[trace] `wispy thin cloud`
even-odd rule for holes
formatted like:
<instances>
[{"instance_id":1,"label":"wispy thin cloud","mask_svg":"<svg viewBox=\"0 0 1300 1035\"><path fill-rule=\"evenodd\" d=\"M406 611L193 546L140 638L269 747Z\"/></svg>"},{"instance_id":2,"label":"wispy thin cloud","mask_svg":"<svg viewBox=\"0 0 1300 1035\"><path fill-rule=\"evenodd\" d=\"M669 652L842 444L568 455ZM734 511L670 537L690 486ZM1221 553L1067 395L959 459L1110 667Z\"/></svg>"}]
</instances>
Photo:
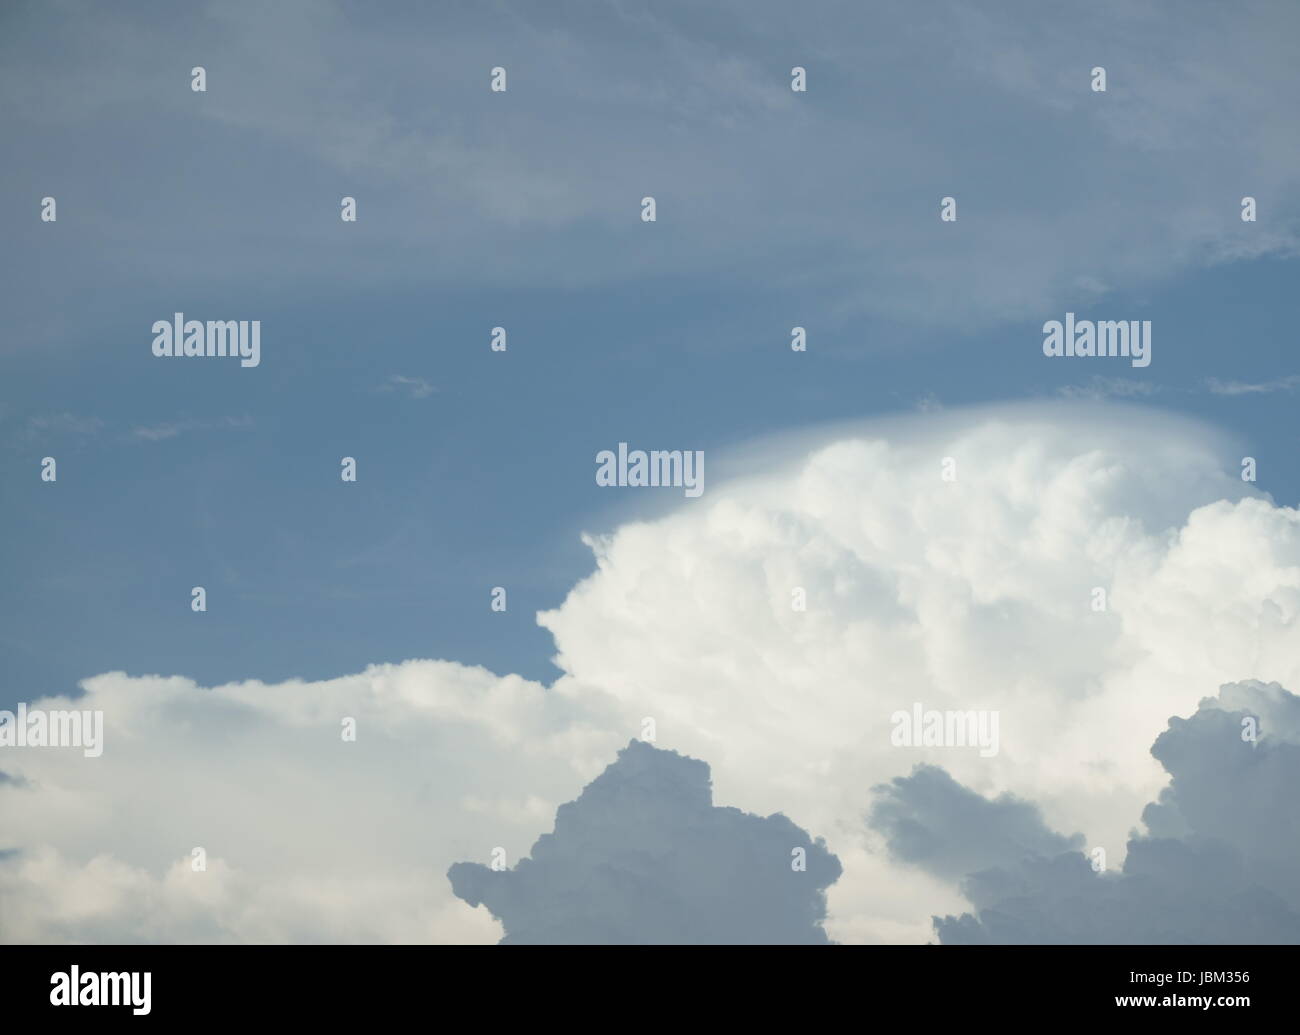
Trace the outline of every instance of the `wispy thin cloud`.
<instances>
[{"instance_id":1,"label":"wispy thin cloud","mask_svg":"<svg viewBox=\"0 0 1300 1035\"><path fill-rule=\"evenodd\" d=\"M251 417L228 417L212 420L186 420L147 426L137 426L132 429L128 437L135 441L161 441L173 438L185 433L194 431L248 427L252 426L254 422Z\"/></svg>"},{"instance_id":2,"label":"wispy thin cloud","mask_svg":"<svg viewBox=\"0 0 1300 1035\"><path fill-rule=\"evenodd\" d=\"M405 392L410 398L417 399L425 398L434 393L437 389L423 378L393 374L375 390L379 392Z\"/></svg>"},{"instance_id":3,"label":"wispy thin cloud","mask_svg":"<svg viewBox=\"0 0 1300 1035\"><path fill-rule=\"evenodd\" d=\"M1108 398L1134 398L1150 396L1160 391L1158 386L1148 381L1113 377L1094 376L1087 384L1062 386L1057 389L1057 395L1067 399L1077 399L1100 400Z\"/></svg>"},{"instance_id":4,"label":"wispy thin cloud","mask_svg":"<svg viewBox=\"0 0 1300 1035\"><path fill-rule=\"evenodd\" d=\"M96 417L88 417L65 412L57 414L30 417L26 425L29 436L52 434L78 435L89 436L98 434L104 427L104 421Z\"/></svg>"},{"instance_id":5,"label":"wispy thin cloud","mask_svg":"<svg viewBox=\"0 0 1300 1035\"><path fill-rule=\"evenodd\" d=\"M1253 383L1237 381L1225 381L1215 378L1206 379L1205 385L1210 392L1217 395L1234 396L1253 394L1266 394L1279 391L1292 392L1300 385L1300 375L1289 375L1284 377L1263 382Z\"/></svg>"}]
</instances>

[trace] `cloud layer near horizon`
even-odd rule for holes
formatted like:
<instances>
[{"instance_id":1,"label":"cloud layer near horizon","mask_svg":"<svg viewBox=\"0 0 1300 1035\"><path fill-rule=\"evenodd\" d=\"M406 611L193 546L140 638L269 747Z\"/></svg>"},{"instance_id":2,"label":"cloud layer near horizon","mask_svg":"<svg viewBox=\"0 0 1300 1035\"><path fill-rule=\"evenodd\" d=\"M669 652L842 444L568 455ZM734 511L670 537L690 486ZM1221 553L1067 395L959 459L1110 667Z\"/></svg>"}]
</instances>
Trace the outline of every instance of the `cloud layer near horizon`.
<instances>
[{"instance_id":1,"label":"cloud layer near horizon","mask_svg":"<svg viewBox=\"0 0 1300 1035\"><path fill-rule=\"evenodd\" d=\"M961 913L966 904L951 883L893 860L861 821L870 788L928 761L981 795L1015 794L1039 803L1052 830L1084 830L1120 864L1121 847L1166 778L1147 750L1171 715L1190 714L1200 699L1245 676L1300 686L1300 514L1252 494L1236 475L1240 454L1199 425L1122 407L1056 405L928 416L826 432L821 443L762 452L752 477L721 485L663 517L591 538L598 569L541 621L554 634L564 675L551 687L447 661L410 661L318 683L239 683L205 690L182 678L94 676L76 706L105 710L106 748L99 760L45 748L4 753L0 789L5 857L0 863L0 935L8 940L497 940L502 930L487 914L455 900L443 874L457 860L488 861L495 846L518 859L650 716L660 744L709 762L718 803L766 816L779 811L828 845L845 869L829 896L828 935L839 941L926 941L931 913ZM1001 751L989 759L968 748L893 748L890 715L919 701L927 708L998 709ZM207 873L189 871L191 847L208 850ZM341 717L357 718L357 742L340 741ZM1093 587L1108 589L1108 610L1092 611ZM943 457L955 460L957 481L941 479ZM794 589L806 591L807 611L791 609Z\"/></svg>"}]
</instances>

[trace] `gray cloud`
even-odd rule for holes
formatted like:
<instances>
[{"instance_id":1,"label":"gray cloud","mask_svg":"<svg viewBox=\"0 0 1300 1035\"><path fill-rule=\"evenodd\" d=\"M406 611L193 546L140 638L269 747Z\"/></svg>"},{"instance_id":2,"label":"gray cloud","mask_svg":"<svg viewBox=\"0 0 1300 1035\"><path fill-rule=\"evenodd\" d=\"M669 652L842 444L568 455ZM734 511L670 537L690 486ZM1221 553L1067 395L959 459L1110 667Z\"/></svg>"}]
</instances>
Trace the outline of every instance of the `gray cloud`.
<instances>
[{"instance_id":1,"label":"gray cloud","mask_svg":"<svg viewBox=\"0 0 1300 1035\"><path fill-rule=\"evenodd\" d=\"M1205 698L1191 719L1174 718L1152 747L1152 754L1172 776L1171 784L1144 810L1143 820L1152 836L1169 838L1204 837L1234 845L1250 878L1281 894L1294 909L1300 910L1300 809L1295 794L1300 785L1300 698L1280 686L1251 680L1223 686L1217 698ZM1257 744L1242 740L1242 721L1254 718L1261 734Z\"/></svg>"},{"instance_id":2,"label":"gray cloud","mask_svg":"<svg viewBox=\"0 0 1300 1035\"><path fill-rule=\"evenodd\" d=\"M1274 892L1250 881L1233 846L1223 841L1140 838L1129 842L1129 854L1121 874L1098 875L1081 852L1030 860L1013 869L996 869L969 876L961 887L977 913L935 918L935 930L943 944L1268 944L1300 942L1300 917Z\"/></svg>"},{"instance_id":3,"label":"gray cloud","mask_svg":"<svg viewBox=\"0 0 1300 1035\"><path fill-rule=\"evenodd\" d=\"M920 764L909 777L898 778L874 789L876 799L869 816L869 824L887 837L891 856L899 861L919 865L938 876L951 879L995 866L1013 866L1027 858L1053 855L1083 846L1082 834L1067 839L1047 828L1036 805L1006 794L992 801L960 785L943 768Z\"/></svg>"},{"instance_id":4,"label":"gray cloud","mask_svg":"<svg viewBox=\"0 0 1300 1035\"><path fill-rule=\"evenodd\" d=\"M868 822L887 836L891 854L949 880L966 871L959 885L975 912L934 918L936 933L944 944L999 943L1300 943L1300 879L1294 864L1300 853L1300 814L1294 792L1300 784L1300 698L1273 684L1247 681L1224 686L1217 698L1205 698L1191 719L1173 718L1151 751L1171 775L1171 783L1142 814L1148 833L1132 836L1121 873L1097 873L1081 851L1061 850L1064 840L1048 831L1033 804L1008 797L989 802L932 767L921 768L880 788ZM1249 723L1259 728L1258 740L1242 736Z\"/></svg>"},{"instance_id":5,"label":"gray cloud","mask_svg":"<svg viewBox=\"0 0 1300 1035\"><path fill-rule=\"evenodd\" d=\"M542 836L513 870L496 871L477 863L455 863L447 873L456 895L471 905L485 904L506 928L502 943L617 944L708 943L782 943L825 944L825 891L841 874L839 859L783 815L759 816L713 804L708 764L634 740L575 800L558 807L554 832ZM806 871L792 868L795 848L806 852Z\"/></svg>"}]
</instances>

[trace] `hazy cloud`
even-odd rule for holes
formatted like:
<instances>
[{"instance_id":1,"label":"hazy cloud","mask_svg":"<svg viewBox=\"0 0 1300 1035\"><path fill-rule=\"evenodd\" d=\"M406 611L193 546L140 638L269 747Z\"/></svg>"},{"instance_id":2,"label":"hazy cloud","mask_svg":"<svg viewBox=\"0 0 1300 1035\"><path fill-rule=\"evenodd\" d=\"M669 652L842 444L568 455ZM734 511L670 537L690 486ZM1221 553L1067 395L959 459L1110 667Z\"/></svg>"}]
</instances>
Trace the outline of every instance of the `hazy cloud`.
<instances>
[{"instance_id":1,"label":"hazy cloud","mask_svg":"<svg viewBox=\"0 0 1300 1035\"><path fill-rule=\"evenodd\" d=\"M130 258L134 279L176 288L238 273L250 291L266 283L419 288L429 275L449 284L596 285L702 273L808 287L829 319L868 314L918 325L969 328L1030 318L1210 264L1295 251L1300 143L1291 109L1297 12L1289 3L1251 3L1180 18L1177 5L1091 4L1042 16L1039 6L890 3L838 6L828 19L779 3L630 3L541 14L527 3L411 10L407 19L361 17L344 3L220 3L134 18L93 3L27 7L9 16L0 49L0 90L12 101L4 130L19 156L0 175L14 195L40 197L48 166L61 169L59 239L17 207L2 228L15 245L61 263L60 292L105 278L101 241ZM37 268L18 270L10 288L21 343L38 344L70 332ZM197 148L234 154L274 147L290 177L242 161L206 167L184 157ZM192 94L185 67L157 64L157 53L185 53L208 68L208 93ZM643 234L637 205L647 192L660 203L656 232ZM185 142L170 155L134 147L143 134ZM1268 217L1243 225L1237 205L1250 189ZM337 209L342 193L358 198L358 223L344 230ZM939 224L939 198L957 192L959 223ZM1088 70L1098 61L1109 67L1108 92L1092 93ZM973 146L1003 137L1009 126L1034 149ZM504 60L509 92L489 91L489 70ZM808 93L790 91L790 67L807 67ZM250 226L266 228L255 253L243 246ZM90 143L102 159L89 165L70 160ZM432 88L446 102L435 115L424 102Z\"/></svg>"}]
</instances>

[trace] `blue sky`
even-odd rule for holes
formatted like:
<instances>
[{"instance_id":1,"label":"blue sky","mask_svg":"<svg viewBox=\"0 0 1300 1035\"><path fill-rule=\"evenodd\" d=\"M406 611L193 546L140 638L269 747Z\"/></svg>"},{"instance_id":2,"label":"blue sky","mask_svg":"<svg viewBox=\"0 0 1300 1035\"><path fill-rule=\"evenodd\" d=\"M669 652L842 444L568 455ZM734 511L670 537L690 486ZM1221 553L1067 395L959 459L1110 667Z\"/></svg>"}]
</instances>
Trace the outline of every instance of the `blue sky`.
<instances>
[{"instance_id":1,"label":"blue sky","mask_svg":"<svg viewBox=\"0 0 1300 1035\"><path fill-rule=\"evenodd\" d=\"M254 370L154 361L137 329L121 328L104 343L70 342L63 357L32 349L7 359L17 391L7 397L5 641L10 699L70 690L85 675L118 668L135 674L183 672L200 680L318 678L381 660L443 656L550 680L552 644L533 612L555 606L593 564L579 532L601 532L639 508L612 511L608 492L594 486L594 454L621 441L706 450L708 459L763 433L916 408L1050 396L1110 376L1151 389L1140 401L1204 417L1240 435L1260 464L1259 486L1280 502L1294 502L1300 489L1293 391L1216 395L1206 381L1265 383L1292 375L1292 329L1300 315L1293 260L1257 260L1189 275L1155 293L1109 300L1106 310L1154 320L1154 360L1145 372L1042 357L1039 327L1024 323L951 340L937 334L900 351L854 347L876 324L822 330L809 319L810 352L792 354L782 308L761 290L714 295L665 279L647 292L585 292L494 307L485 297L349 297L311 308L264 309L264 361ZM501 310L512 339L507 354L490 353L482 312ZM379 389L390 371L424 379L437 389L425 397ZM48 486L34 476L45 454L59 458L59 482ZM343 485L337 469L341 455L358 457L359 481ZM187 602L192 585L208 587L209 611L193 615ZM509 590L508 612L489 611L489 590L499 584ZM140 439L134 431L200 424L159 440ZM733 313L746 313L745 326L699 334L698 328L738 322ZM294 344L281 343L279 327L294 327ZM664 297L686 310L666 315ZM185 310L212 311L199 300Z\"/></svg>"},{"instance_id":2,"label":"blue sky","mask_svg":"<svg viewBox=\"0 0 1300 1035\"><path fill-rule=\"evenodd\" d=\"M1260 462L1260 487L1284 503L1300 494L1295 428L1296 231L1294 85L1284 63L1294 46L1258 29L1286 9L1265 5L1171 30L1152 7L1081 12L1070 37L1012 4L976 16L938 7L918 23L903 5L771 12L771 21L674 5L615 5L599 17L540 19L508 4L473 9L308 7L95 10L61 22L39 4L8 7L2 48L15 106L4 115L5 334L0 409L5 701L65 691L93 672L185 673L203 682L326 676L380 660L442 656L549 680L551 640L533 621L593 567L579 532L604 530L665 500L614 498L593 483L593 454L618 442L705 450L715 479L730 448L766 434L850 418L1082 392L1120 397L1205 418L1240 437ZM153 358L149 325L172 314L263 321L261 367ZM1065 313L1153 321L1154 363L1043 358L1040 325ZM487 91L488 69L499 61L512 77L506 95ZM1237 222L1240 196L1260 195L1260 223ZM810 68L808 94L787 89L794 63ZM1109 66L1109 92L1087 89L1092 65ZM358 197L359 222L338 221L340 196ZM188 89L192 64L208 67L209 93ZM958 223L938 221L942 195L958 197ZM491 326L509 329L508 353L488 351ZM658 197L658 223L639 222L642 195ZM57 485L36 477L44 455L59 459ZM37 219L43 195L58 197L58 223ZM191 586L208 588L209 612L190 613ZM359 459L359 482L339 482L343 455ZM793 325L808 327L809 352L789 351ZM507 614L487 608L494 585L510 592ZM1211 379L1269 387L1233 396ZM863 32L855 50L837 27L846 20ZM950 63L925 68L925 56L952 47ZM413 49L413 26L436 38Z\"/></svg>"}]
</instances>

